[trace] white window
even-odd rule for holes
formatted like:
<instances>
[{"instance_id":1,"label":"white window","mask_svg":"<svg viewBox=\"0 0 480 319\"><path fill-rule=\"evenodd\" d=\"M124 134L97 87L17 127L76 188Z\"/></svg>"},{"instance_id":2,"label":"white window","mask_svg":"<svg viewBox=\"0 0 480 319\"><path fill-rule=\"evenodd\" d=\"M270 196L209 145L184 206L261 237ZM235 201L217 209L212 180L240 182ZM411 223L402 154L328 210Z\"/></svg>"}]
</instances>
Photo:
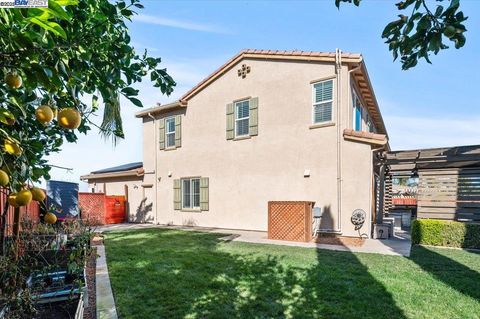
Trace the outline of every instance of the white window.
<instances>
[{"instance_id":1,"label":"white window","mask_svg":"<svg viewBox=\"0 0 480 319\"><path fill-rule=\"evenodd\" d=\"M243 100L245 101L240 101L235 103L235 136L245 136L249 135L249 126L250 114L249 107L250 109L249 100Z\"/></svg>"},{"instance_id":2,"label":"white window","mask_svg":"<svg viewBox=\"0 0 480 319\"><path fill-rule=\"evenodd\" d=\"M166 146L167 148L171 147L175 147L175 117L170 117L172 118L167 118L165 121L165 136Z\"/></svg>"},{"instance_id":3,"label":"white window","mask_svg":"<svg viewBox=\"0 0 480 319\"><path fill-rule=\"evenodd\" d=\"M319 123L332 122L333 91L333 80L328 80L313 84L313 124Z\"/></svg>"},{"instance_id":4,"label":"white window","mask_svg":"<svg viewBox=\"0 0 480 319\"><path fill-rule=\"evenodd\" d=\"M200 178L190 178L188 179L182 179L182 209L200 209Z\"/></svg>"}]
</instances>

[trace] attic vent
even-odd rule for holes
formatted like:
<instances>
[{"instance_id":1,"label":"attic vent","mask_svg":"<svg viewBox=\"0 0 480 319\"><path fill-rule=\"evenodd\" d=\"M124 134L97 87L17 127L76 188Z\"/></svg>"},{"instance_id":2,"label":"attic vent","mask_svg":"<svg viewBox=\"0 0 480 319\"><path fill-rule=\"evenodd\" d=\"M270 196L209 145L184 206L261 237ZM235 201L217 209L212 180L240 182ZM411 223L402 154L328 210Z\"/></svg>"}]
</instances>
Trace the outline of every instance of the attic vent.
<instances>
[{"instance_id":1,"label":"attic vent","mask_svg":"<svg viewBox=\"0 0 480 319\"><path fill-rule=\"evenodd\" d=\"M237 70L239 78L240 77L245 78L248 73L250 73L251 68L245 64L242 64L241 68Z\"/></svg>"}]
</instances>

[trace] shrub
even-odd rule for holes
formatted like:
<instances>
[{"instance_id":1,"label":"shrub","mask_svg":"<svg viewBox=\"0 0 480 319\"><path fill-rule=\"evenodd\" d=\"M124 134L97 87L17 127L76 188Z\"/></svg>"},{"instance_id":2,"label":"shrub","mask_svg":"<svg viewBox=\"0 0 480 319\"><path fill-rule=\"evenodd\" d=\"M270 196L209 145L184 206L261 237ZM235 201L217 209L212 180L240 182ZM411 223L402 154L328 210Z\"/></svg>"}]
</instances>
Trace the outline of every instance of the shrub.
<instances>
[{"instance_id":1,"label":"shrub","mask_svg":"<svg viewBox=\"0 0 480 319\"><path fill-rule=\"evenodd\" d=\"M480 249L480 224L473 224L451 221L422 219L413 221L412 226L412 244L421 244L437 246L472 248Z\"/></svg>"}]
</instances>

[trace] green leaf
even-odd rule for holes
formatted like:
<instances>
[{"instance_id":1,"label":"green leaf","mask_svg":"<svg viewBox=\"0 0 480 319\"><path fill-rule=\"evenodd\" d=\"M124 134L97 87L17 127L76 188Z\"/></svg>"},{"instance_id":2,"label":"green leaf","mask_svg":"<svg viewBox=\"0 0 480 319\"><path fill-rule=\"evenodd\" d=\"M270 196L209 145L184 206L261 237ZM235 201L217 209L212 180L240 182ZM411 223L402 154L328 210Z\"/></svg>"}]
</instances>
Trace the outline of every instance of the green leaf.
<instances>
[{"instance_id":1,"label":"green leaf","mask_svg":"<svg viewBox=\"0 0 480 319\"><path fill-rule=\"evenodd\" d=\"M140 90L137 90L131 87L127 87L123 89L122 88L121 92L128 96L137 96L139 91Z\"/></svg>"},{"instance_id":2,"label":"green leaf","mask_svg":"<svg viewBox=\"0 0 480 319\"><path fill-rule=\"evenodd\" d=\"M49 0L49 2L54 2L60 6L74 6L78 5L78 0Z\"/></svg>"},{"instance_id":3,"label":"green leaf","mask_svg":"<svg viewBox=\"0 0 480 319\"><path fill-rule=\"evenodd\" d=\"M58 23L49 21L43 21L39 19L36 17L26 19L30 22L38 25L44 29L50 31L54 34L66 39L67 38L66 34L64 30Z\"/></svg>"},{"instance_id":4,"label":"green leaf","mask_svg":"<svg viewBox=\"0 0 480 319\"><path fill-rule=\"evenodd\" d=\"M132 103L138 107L143 107L143 105L141 101L139 99L131 97L127 97Z\"/></svg>"},{"instance_id":5,"label":"green leaf","mask_svg":"<svg viewBox=\"0 0 480 319\"><path fill-rule=\"evenodd\" d=\"M54 1L49 1L48 5L50 10L54 12L56 16L57 17L64 20L70 20L71 16L71 15L64 10L61 5L60 5Z\"/></svg>"}]
</instances>

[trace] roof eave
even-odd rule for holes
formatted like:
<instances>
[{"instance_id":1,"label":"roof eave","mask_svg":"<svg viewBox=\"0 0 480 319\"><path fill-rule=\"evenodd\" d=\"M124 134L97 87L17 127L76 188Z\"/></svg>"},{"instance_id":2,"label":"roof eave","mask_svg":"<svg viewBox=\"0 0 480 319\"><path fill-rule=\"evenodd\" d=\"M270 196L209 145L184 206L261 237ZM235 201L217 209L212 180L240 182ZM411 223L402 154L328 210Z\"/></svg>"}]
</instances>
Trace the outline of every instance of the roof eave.
<instances>
[{"instance_id":1,"label":"roof eave","mask_svg":"<svg viewBox=\"0 0 480 319\"><path fill-rule=\"evenodd\" d=\"M179 101L186 102L230 69L239 62L245 59L277 60L290 61L319 62L335 62L335 54L326 54L323 56L314 56L305 54L300 51L298 53L292 52L288 52L284 54L278 53L279 52L273 54L259 50L255 52L251 50L243 50L229 60L218 69L204 79L181 97ZM352 54L347 56L342 56L342 63L359 63L363 61L361 54Z\"/></svg>"},{"instance_id":2,"label":"roof eave","mask_svg":"<svg viewBox=\"0 0 480 319\"><path fill-rule=\"evenodd\" d=\"M148 116L152 114L160 113L174 110L179 108L183 108L187 106L187 102L185 101L179 100L168 104L156 106L137 112L135 115L136 118L142 118Z\"/></svg>"},{"instance_id":3,"label":"roof eave","mask_svg":"<svg viewBox=\"0 0 480 319\"><path fill-rule=\"evenodd\" d=\"M349 129L345 129L343 132L343 136L345 140L349 140L349 141L365 143L374 146L385 146L389 149L388 141L388 137L384 134L379 134L360 131L356 131Z\"/></svg>"},{"instance_id":4,"label":"roof eave","mask_svg":"<svg viewBox=\"0 0 480 319\"><path fill-rule=\"evenodd\" d=\"M86 180L87 181L99 179L113 178L120 177L140 177L144 175L144 169L142 168L141 168L133 170L116 172L106 173L91 174L80 176L80 180L84 181Z\"/></svg>"}]
</instances>

